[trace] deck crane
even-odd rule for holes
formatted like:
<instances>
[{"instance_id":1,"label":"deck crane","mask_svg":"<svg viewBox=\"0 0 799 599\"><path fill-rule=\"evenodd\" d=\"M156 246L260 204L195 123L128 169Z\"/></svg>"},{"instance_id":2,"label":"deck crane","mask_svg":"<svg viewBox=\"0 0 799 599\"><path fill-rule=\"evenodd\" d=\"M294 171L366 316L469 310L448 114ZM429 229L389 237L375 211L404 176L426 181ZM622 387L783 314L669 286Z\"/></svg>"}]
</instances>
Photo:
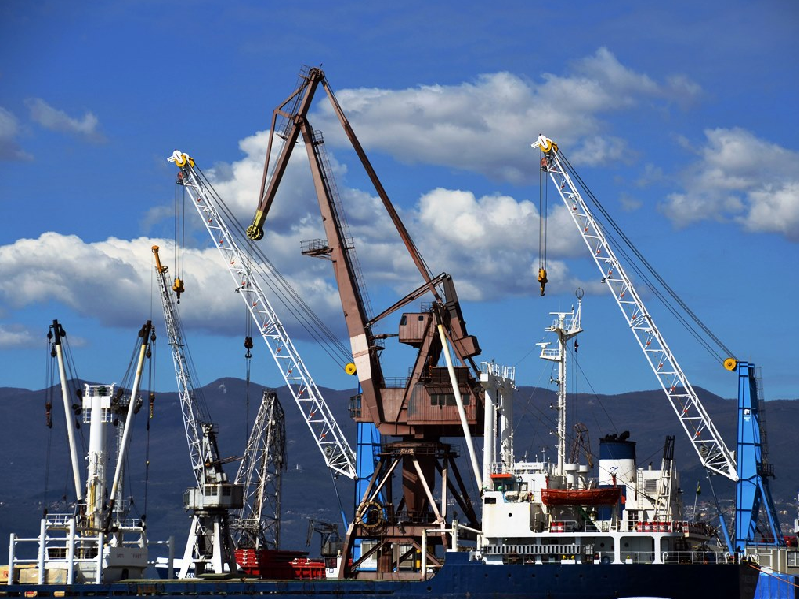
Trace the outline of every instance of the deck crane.
<instances>
[{"instance_id":1,"label":"deck crane","mask_svg":"<svg viewBox=\"0 0 799 599\"><path fill-rule=\"evenodd\" d=\"M264 389L260 406L243 456L235 479L236 483L244 486L244 505L235 515L232 525L237 550L280 549L280 527L282 471L286 469L286 437L284 411L274 391Z\"/></svg>"},{"instance_id":2,"label":"deck crane","mask_svg":"<svg viewBox=\"0 0 799 599\"><path fill-rule=\"evenodd\" d=\"M377 464L356 511L345 541L342 576L392 577L407 550L422 552L424 530L432 521L442 528L447 517L447 493L457 502L469 526L478 528L477 517L454 462L451 446L440 441L444 437L464 437L479 488L481 475L470 436L482 434L483 392L477 380L480 372L472 359L481 353L476 337L468 334L452 279L446 272L434 277L386 193L321 69L304 68L295 91L274 111L256 212L247 234L253 241L263 238L263 226L274 200L292 152L301 136L306 150L323 223L326 239L307 242L303 254L329 260L337 283L360 389L351 402L351 414L357 423L373 425L382 436L400 437L397 441L384 442ZM422 279L420 286L376 316L372 316L366 290L327 159L322 136L311 125L307 117L315 94L320 87L324 90L336 116ZM387 337L399 337L399 342L419 350L409 376L398 382L387 380L380 359ZM372 328L386 317L429 292L433 296L431 309L402 314L398 334L376 334ZM393 475L402 472L402 497L395 505L391 492ZM370 556L379 555L377 572L358 572L359 564ZM349 553L359 539L368 540L373 547L359 557ZM284 141L270 172L270 158L275 134ZM432 537L428 547L445 542L442 537ZM437 481L442 486L441 498L433 495ZM431 552L427 563L438 563ZM451 359L448 347L452 346L456 358Z\"/></svg>"},{"instance_id":3,"label":"deck crane","mask_svg":"<svg viewBox=\"0 0 799 599\"><path fill-rule=\"evenodd\" d=\"M732 356L722 361L725 369L739 372L739 431L737 449L739 463L726 445L666 342L610 244L604 229L598 222L574 183L575 178L584 185L555 142L542 134L531 146L542 151L541 170L549 175L566 206L607 286L614 298L668 399L702 464L710 474L722 475L737 484L737 502L735 546L742 551L747 542L754 541L755 523L760 506L764 506L772 537L778 545L783 540L768 486L769 469L763 459L762 422L757 418L761 408L753 364L739 361ZM732 354L677 297L679 304L727 354ZM728 547L733 544L727 539Z\"/></svg>"},{"instance_id":4,"label":"deck crane","mask_svg":"<svg viewBox=\"0 0 799 599\"><path fill-rule=\"evenodd\" d=\"M234 281L235 289L244 302L256 326L268 348L328 467L334 473L355 479L355 456L327 404L274 309L265 295L264 288L274 284L266 270L253 259L244 234L234 236L237 224L212 186L189 155L176 150L168 159L179 167L178 180L190 197L215 245L219 250Z\"/></svg>"},{"instance_id":5,"label":"deck crane","mask_svg":"<svg viewBox=\"0 0 799 599\"><path fill-rule=\"evenodd\" d=\"M236 568L234 547L230 529L229 510L243 508L243 485L229 482L223 468L216 439L217 427L212 422L204 397L194 385L194 368L185 339L175 300L169 291L174 289L166 268L161 263L157 246L152 246L156 274L176 375L183 420L196 487L188 489L184 495L184 507L193 512L192 524L178 578L186 578L189 574L189 569L193 564L196 576L208 571L222 575L226 567L232 573Z\"/></svg>"},{"instance_id":6,"label":"deck crane","mask_svg":"<svg viewBox=\"0 0 799 599\"><path fill-rule=\"evenodd\" d=\"M40 565L38 582L43 585L46 574L45 561L55 555L65 575L67 584L88 580L101 582L141 576L147 566L146 515L137 520L131 517L133 502L124 497L124 475L129 459L129 450L134 418L142 404L139 394L145 361L151 357L151 344L155 339L152 323L148 320L139 331L124 386L88 384L78 393L80 404L71 404L67 396L66 363L69 359L61 346L66 335L59 321L53 320L48 336L52 357L57 359L61 382L77 503L76 510L67 514L51 514L46 510L42 519L39 546ZM81 483L75 437L70 431L75 425L74 415L80 415L89 432L88 447L84 461L86 469L85 488ZM10 572L15 569L13 533L10 560ZM116 441L116 448L108 447L112 431Z\"/></svg>"}]
</instances>

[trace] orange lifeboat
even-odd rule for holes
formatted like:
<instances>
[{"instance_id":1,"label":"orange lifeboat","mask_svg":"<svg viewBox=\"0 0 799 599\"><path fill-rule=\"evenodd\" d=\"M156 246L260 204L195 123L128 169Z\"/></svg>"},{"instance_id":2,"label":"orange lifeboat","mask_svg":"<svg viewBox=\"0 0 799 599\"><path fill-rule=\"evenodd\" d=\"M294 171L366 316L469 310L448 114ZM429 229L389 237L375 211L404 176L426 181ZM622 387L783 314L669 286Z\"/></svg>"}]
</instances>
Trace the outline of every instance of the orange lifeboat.
<instances>
[{"instance_id":1,"label":"orange lifeboat","mask_svg":"<svg viewBox=\"0 0 799 599\"><path fill-rule=\"evenodd\" d=\"M554 506L577 505L583 506L590 505L612 505L618 502L621 496L621 487L609 487L607 488L571 490L561 489L542 489L541 494L541 498L543 503L548 506Z\"/></svg>"}]
</instances>

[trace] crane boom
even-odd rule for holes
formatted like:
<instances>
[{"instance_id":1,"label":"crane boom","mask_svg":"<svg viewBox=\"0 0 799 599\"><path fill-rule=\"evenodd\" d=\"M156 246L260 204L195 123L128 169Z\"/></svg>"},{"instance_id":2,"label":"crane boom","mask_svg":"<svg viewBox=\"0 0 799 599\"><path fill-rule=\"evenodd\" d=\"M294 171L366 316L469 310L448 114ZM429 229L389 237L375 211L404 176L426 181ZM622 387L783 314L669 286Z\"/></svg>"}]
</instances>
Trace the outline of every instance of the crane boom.
<instances>
[{"instance_id":1,"label":"crane boom","mask_svg":"<svg viewBox=\"0 0 799 599\"><path fill-rule=\"evenodd\" d=\"M247 307L285 382L302 414L327 465L335 473L345 475L352 479L356 478L355 455L276 313L263 291L258 270L247 252L242 249L232 235L231 228L222 216L224 209L221 204L221 200L211 185L194 166L194 160L180 151L175 151L169 159L180 168L179 180L190 197L212 239L219 250L235 283L237 291Z\"/></svg>"},{"instance_id":2,"label":"crane boom","mask_svg":"<svg viewBox=\"0 0 799 599\"><path fill-rule=\"evenodd\" d=\"M234 545L230 530L230 520L228 510L241 508L243 504L243 486L229 483L223 469L216 438L216 427L211 421L209 410L202 394L194 386L193 368L176 304L169 290L178 291L178 285L172 286L166 266L161 265L158 245L152 247L155 263L156 276L162 302L165 323L173 358L183 419L192 467L197 487L184 493L184 507L194 512L191 528L188 536L180 578L187 577L190 563L194 563L196 572L203 573L209 565L213 572L221 574L226 567L229 571L235 568Z\"/></svg>"},{"instance_id":3,"label":"crane boom","mask_svg":"<svg viewBox=\"0 0 799 599\"><path fill-rule=\"evenodd\" d=\"M195 389L191 370L191 362L174 298L170 293L171 285L167 267L161 264L157 246L153 246L156 274L164 314L165 324L173 359L183 420L192 467L197 484L201 486L205 479L206 463L218 463L219 455L209 456L203 455L204 426L211 425L211 417L207 406L203 398Z\"/></svg>"},{"instance_id":4,"label":"crane boom","mask_svg":"<svg viewBox=\"0 0 799 599\"><path fill-rule=\"evenodd\" d=\"M545 154L540 167L549 175L565 204L607 286L614 298L675 413L689 438L703 465L710 471L724 476L734 481L738 480L735 460L668 346L664 338L609 243L605 234L578 190L564 165L564 160L555 142L541 135L532 146L540 149Z\"/></svg>"}]
</instances>

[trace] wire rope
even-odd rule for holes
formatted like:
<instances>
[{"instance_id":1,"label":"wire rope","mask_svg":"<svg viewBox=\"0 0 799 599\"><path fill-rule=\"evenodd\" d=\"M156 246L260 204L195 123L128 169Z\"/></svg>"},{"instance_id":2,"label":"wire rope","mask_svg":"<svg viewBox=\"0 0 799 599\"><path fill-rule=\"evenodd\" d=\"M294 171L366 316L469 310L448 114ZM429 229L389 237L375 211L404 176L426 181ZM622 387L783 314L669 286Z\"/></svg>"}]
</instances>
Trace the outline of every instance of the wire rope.
<instances>
[{"instance_id":1,"label":"wire rope","mask_svg":"<svg viewBox=\"0 0 799 599\"><path fill-rule=\"evenodd\" d=\"M230 231L236 236L236 242L242 249L246 248L247 254L251 258L250 267L271 290L275 296L311 337L319 343L327 354L342 367L351 360L351 350L345 347L338 338L321 319L307 304L300 295L253 241L247 237L244 229L218 194L200 169L195 166L195 171L201 176L204 184L214 196L215 201L224 215Z\"/></svg>"},{"instance_id":2,"label":"wire rope","mask_svg":"<svg viewBox=\"0 0 799 599\"><path fill-rule=\"evenodd\" d=\"M595 196L569 162L562 152L558 151L558 155L563 161L571 175L575 178L582 188L616 233L630 249L644 267L652 275L668 294L719 348L723 350L728 357L734 357L733 353L701 320L687 305L646 259L629 238L622 230ZM675 310L658 291L657 296L672 313L676 315ZM680 322L689 329L693 329L684 318L679 317ZM717 357L722 358L717 353L709 349L709 344L705 344L706 348ZM647 281L647 285L652 289L653 285ZM640 271L636 268L637 272L646 280ZM699 333L692 333L698 339ZM627 257L631 264L635 263Z\"/></svg>"}]
</instances>

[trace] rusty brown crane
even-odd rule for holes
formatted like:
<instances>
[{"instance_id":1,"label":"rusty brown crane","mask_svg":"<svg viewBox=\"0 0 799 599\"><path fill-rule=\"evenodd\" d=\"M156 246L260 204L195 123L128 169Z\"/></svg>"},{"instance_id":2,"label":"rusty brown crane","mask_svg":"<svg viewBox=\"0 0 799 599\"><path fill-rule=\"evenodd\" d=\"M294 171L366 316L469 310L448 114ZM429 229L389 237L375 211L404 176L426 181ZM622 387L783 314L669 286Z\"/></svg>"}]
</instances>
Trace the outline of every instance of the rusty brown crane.
<instances>
[{"instance_id":1,"label":"rusty brown crane","mask_svg":"<svg viewBox=\"0 0 799 599\"><path fill-rule=\"evenodd\" d=\"M357 422L374 423L381 435L393 437L393 442L384 443L375 472L356 512L345 541L343 575L350 577L396 577L401 569L408 577L421 577L421 571L410 572L404 567L422 552L424 529L446 526L448 493L459 506L468 526L477 527L477 517L456 464L456 452L442 438L482 434L483 394L477 379L478 370L473 360L481 352L476 338L468 334L452 278L446 274L433 276L377 176L321 69L305 68L293 93L274 110L257 210L247 233L252 240L264 237L263 228L294 148L302 135L327 239L304 244L304 254L330 260L333 267L350 341L353 360L349 370L359 376L360 393L351 399L351 414ZM360 160L422 279L418 287L373 318L352 241L347 235L346 224L320 133L313 129L307 117L314 95L321 84L345 133ZM418 349L409 377L400 383L389 382L384 375L380 359L387 337L397 337L399 342ZM427 293L433 295L431 308L402 314L397 335L374 335L373 325ZM347 565L355 538L365 540L370 547L353 565ZM447 545L446 535L429 537L427 563L437 563L434 547ZM377 557L377 572L360 572L358 564L371 557ZM270 157L276 135L284 140L270 174ZM402 495L395 504L393 479L401 472ZM449 366L441 364L442 357L448 358L451 345L455 358ZM436 481L443 488L436 498Z\"/></svg>"}]
</instances>

